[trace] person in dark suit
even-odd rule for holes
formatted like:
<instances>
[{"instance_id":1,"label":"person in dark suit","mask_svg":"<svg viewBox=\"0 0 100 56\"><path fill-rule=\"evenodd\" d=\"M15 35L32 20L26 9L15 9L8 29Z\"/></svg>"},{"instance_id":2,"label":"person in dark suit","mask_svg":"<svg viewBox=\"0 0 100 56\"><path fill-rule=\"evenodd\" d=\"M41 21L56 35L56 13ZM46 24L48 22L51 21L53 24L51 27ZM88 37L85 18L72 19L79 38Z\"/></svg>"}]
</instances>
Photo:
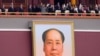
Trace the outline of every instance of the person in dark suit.
<instances>
[{"instance_id":1,"label":"person in dark suit","mask_svg":"<svg viewBox=\"0 0 100 56\"><path fill-rule=\"evenodd\" d=\"M48 12L52 14L49 15L56 15L54 14L55 10L54 5L50 5L48 8Z\"/></svg>"},{"instance_id":2,"label":"person in dark suit","mask_svg":"<svg viewBox=\"0 0 100 56\"><path fill-rule=\"evenodd\" d=\"M5 12L5 6L4 3L1 9L1 12Z\"/></svg>"},{"instance_id":3,"label":"person in dark suit","mask_svg":"<svg viewBox=\"0 0 100 56\"><path fill-rule=\"evenodd\" d=\"M78 13L80 13L77 15L81 16L81 13L85 13L84 12L82 9L78 9Z\"/></svg>"},{"instance_id":4,"label":"person in dark suit","mask_svg":"<svg viewBox=\"0 0 100 56\"><path fill-rule=\"evenodd\" d=\"M30 4L28 8L28 12L33 12L33 8L31 4Z\"/></svg>"},{"instance_id":5,"label":"person in dark suit","mask_svg":"<svg viewBox=\"0 0 100 56\"><path fill-rule=\"evenodd\" d=\"M55 10L60 10L61 9L61 5L60 7L59 1L56 6L55 4Z\"/></svg>"},{"instance_id":6,"label":"person in dark suit","mask_svg":"<svg viewBox=\"0 0 100 56\"><path fill-rule=\"evenodd\" d=\"M29 15L32 15L33 9L32 5L30 4L28 8Z\"/></svg>"},{"instance_id":7,"label":"person in dark suit","mask_svg":"<svg viewBox=\"0 0 100 56\"><path fill-rule=\"evenodd\" d=\"M83 10L82 9L78 9L78 13L83 13Z\"/></svg>"},{"instance_id":8,"label":"person in dark suit","mask_svg":"<svg viewBox=\"0 0 100 56\"><path fill-rule=\"evenodd\" d=\"M88 6L86 9L87 16L90 16L90 10Z\"/></svg>"},{"instance_id":9,"label":"person in dark suit","mask_svg":"<svg viewBox=\"0 0 100 56\"><path fill-rule=\"evenodd\" d=\"M71 14L69 15L71 16L75 15L72 13L75 13L73 5L70 10L69 10Z\"/></svg>"},{"instance_id":10,"label":"person in dark suit","mask_svg":"<svg viewBox=\"0 0 100 56\"><path fill-rule=\"evenodd\" d=\"M23 4L20 4L20 6L17 10L17 12L20 12L20 15L24 14L21 12L24 12Z\"/></svg>"},{"instance_id":11,"label":"person in dark suit","mask_svg":"<svg viewBox=\"0 0 100 56\"><path fill-rule=\"evenodd\" d=\"M48 12L52 13L56 12L55 11L54 5L50 5L48 9Z\"/></svg>"},{"instance_id":12,"label":"person in dark suit","mask_svg":"<svg viewBox=\"0 0 100 56\"><path fill-rule=\"evenodd\" d=\"M36 12L41 12L41 9L39 5L37 5L35 9Z\"/></svg>"},{"instance_id":13,"label":"person in dark suit","mask_svg":"<svg viewBox=\"0 0 100 56\"><path fill-rule=\"evenodd\" d=\"M15 12L14 4L12 2L9 8L8 7L8 12Z\"/></svg>"},{"instance_id":14,"label":"person in dark suit","mask_svg":"<svg viewBox=\"0 0 100 56\"><path fill-rule=\"evenodd\" d=\"M24 12L23 4L20 4L20 7L18 9L19 12Z\"/></svg>"},{"instance_id":15,"label":"person in dark suit","mask_svg":"<svg viewBox=\"0 0 100 56\"><path fill-rule=\"evenodd\" d=\"M80 12L81 13L84 13L84 10L82 5L80 3L79 9L78 7L78 12L79 14L77 15L81 16Z\"/></svg>"},{"instance_id":16,"label":"person in dark suit","mask_svg":"<svg viewBox=\"0 0 100 56\"><path fill-rule=\"evenodd\" d=\"M1 10L2 13L0 14L5 15L4 11L5 13L5 7L4 3L1 9Z\"/></svg>"},{"instance_id":17,"label":"person in dark suit","mask_svg":"<svg viewBox=\"0 0 100 56\"><path fill-rule=\"evenodd\" d=\"M34 5L32 9L32 12L36 12L36 6Z\"/></svg>"},{"instance_id":18,"label":"person in dark suit","mask_svg":"<svg viewBox=\"0 0 100 56\"><path fill-rule=\"evenodd\" d=\"M14 4L12 2L9 8L8 7L8 12L12 12L8 14L13 15L15 15L15 13L12 13L16 11L14 7Z\"/></svg>"},{"instance_id":19,"label":"person in dark suit","mask_svg":"<svg viewBox=\"0 0 100 56\"><path fill-rule=\"evenodd\" d=\"M67 8L66 6L66 10L71 10L71 6L72 8L71 3L72 2L70 2L66 4Z\"/></svg>"},{"instance_id":20,"label":"person in dark suit","mask_svg":"<svg viewBox=\"0 0 100 56\"><path fill-rule=\"evenodd\" d=\"M100 16L98 14L99 12L98 5L95 5L95 9L94 10L96 14L96 16Z\"/></svg>"},{"instance_id":21,"label":"person in dark suit","mask_svg":"<svg viewBox=\"0 0 100 56\"><path fill-rule=\"evenodd\" d=\"M66 5L64 4L62 4L61 11L62 15L66 15L64 14L66 9Z\"/></svg>"}]
</instances>

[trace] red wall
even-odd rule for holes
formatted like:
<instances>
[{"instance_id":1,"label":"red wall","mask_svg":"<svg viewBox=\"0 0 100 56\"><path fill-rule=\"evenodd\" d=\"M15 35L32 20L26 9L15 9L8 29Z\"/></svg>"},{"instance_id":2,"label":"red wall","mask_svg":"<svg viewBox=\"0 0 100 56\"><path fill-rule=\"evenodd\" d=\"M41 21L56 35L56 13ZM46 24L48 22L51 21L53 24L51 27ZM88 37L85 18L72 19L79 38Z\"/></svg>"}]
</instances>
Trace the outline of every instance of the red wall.
<instances>
[{"instance_id":1,"label":"red wall","mask_svg":"<svg viewBox=\"0 0 100 56\"><path fill-rule=\"evenodd\" d=\"M11 31L13 32L7 32L3 31L5 32L0 32L0 56L31 56L31 47L32 49L31 44L31 33L29 32L24 32L26 31L21 32L17 31L18 32Z\"/></svg>"},{"instance_id":2,"label":"red wall","mask_svg":"<svg viewBox=\"0 0 100 56\"><path fill-rule=\"evenodd\" d=\"M31 53L32 55L31 50L32 52L31 47L32 49L31 45L32 47L31 42L31 32L29 31L8 31L10 32L6 31L0 31L0 56L32 56ZM100 56L100 32L75 32L75 48L76 54L75 52L76 56Z\"/></svg>"},{"instance_id":3,"label":"red wall","mask_svg":"<svg viewBox=\"0 0 100 56\"><path fill-rule=\"evenodd\" d=\"M75 32L75 46L76 52L76 56L100 56L100 32Z\"/></svg>"}]
</instances>

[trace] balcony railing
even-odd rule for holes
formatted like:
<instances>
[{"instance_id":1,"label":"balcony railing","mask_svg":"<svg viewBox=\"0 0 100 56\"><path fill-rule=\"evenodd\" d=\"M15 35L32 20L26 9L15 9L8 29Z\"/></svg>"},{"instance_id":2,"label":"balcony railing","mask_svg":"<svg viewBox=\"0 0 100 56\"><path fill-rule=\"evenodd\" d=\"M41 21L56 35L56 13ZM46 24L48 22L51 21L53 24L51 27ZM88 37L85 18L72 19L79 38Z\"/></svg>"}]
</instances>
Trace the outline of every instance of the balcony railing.
<instances>
[{"instance_id":1,"label":"balcony railing","mask_svg":"<svg viewBox=\"0 0 100 56\"><path fill-rule=\"evenodd\" d=\"M53 16L100 16L100 13L48 13L36 12L0 12L0 15L40 15Z\"/></svg>"},{"instance_id":2,"label":"balcony railing","mask_svg":"<svg viewBox=\"0 0 100 56\"><path fill-rule=\"evenodd\" d=\"M72 19L100 19L100 14L98 13L99 14L93 13L48 13L34 12L0 12L0 18L59 18Z\"/></svg>"}]
</instances>

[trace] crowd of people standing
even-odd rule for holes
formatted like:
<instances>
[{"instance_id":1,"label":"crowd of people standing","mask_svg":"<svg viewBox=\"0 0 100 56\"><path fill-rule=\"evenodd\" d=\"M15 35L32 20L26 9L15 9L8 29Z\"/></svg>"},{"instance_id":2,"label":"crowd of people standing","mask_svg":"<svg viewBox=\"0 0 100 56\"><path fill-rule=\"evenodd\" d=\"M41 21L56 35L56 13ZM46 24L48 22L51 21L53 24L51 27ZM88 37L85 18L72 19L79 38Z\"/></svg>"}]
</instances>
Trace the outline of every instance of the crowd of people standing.
<instances>
[{"instance_id":1,"label":"crowd of people standing","mask_svg":"<svg viewBox=\"0 0 100 56\"><path fill-rule=\"evenodd\" d=\"M88 5L84 5L80 3L79 5L71 5L70 1L69 3L65 3L63 4L57 3L56 5L52 5L48 3L46 4L41 3L40 5L33 5L31 4L26 7L28 8L24 8L23 4L20 4L20 6L16 8L15 8L13 3L10 4L12 5L8 6L10 7L6 9L9 9L6 11L11 12L27 12L25 11L31 12L35 12L48 13L46 12L51 13L55 13L56 10L60 10L62 12L60 13L65 13L66 9L67 11L68 9L69 13L91 13L91 11L94 11L94 13L100 13L100 4L95 4L94 6L90 5L86 6ZM5 6L4 4L1 8L1 12L5 12L6 10L5 11ZM27 9L26 11L24 10Z\"/></svg>"}]
</instances>

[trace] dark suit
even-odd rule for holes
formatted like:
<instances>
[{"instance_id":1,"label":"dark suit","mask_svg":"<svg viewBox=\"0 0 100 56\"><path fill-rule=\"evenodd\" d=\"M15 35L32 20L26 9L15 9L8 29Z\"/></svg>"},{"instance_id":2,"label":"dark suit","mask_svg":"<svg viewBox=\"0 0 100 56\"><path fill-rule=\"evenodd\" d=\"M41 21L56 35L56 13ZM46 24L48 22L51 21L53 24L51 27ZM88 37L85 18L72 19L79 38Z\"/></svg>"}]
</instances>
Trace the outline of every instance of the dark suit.
<instances>
[{"instance_id":1,"label":"dark suit","mask_svg":"<svg viewBox=\"0 0 100 56\"><path fill-rule=\"evenodd\" d=\"M95 9L96 16L99 16L98 12L99 14L99 10L97 9Z\"/></svg>"},{"instance_id":2,"label":"dark suit","mask_svg":"<svg viewBox=\"0 0 100 56\"><path fill-rule=\"evenodd\" d=\"M87 16L90 16L90 10L88 9L86 9Z\"/></svg>"},{"instance_id":3,"label":"dark suit","mask_svg":"<svg viewBox=\"0 0 100 56\"><path fill-rule=\"evenodd\" d=\"M55 6L55 10L60 10L62 8L60 6L56 5Z\"/></svg>"},{"instance_id":4,"label":"dark suit","mask_svg":"<svg viewBox=\"0 0 100 56\"><path fill-rule=\"evenodd\" d=\"M15 12L15 8L10 7L8 10L8 12Z\"/></svg>"},{"instance_id":5,"label":"dark suit","mask_svg":"<svg viewBox=\"0 0 100 56\"><path fill-rule=\"evenodd\" d=\"M69 12L73 14L70 14L70 16L71 16L75 15L73 13L75 13L74 8L72 8L68 11L71 11Z\"/></svg>"},{"instance_id":6,"label":"dark suit","mask_svg":"<svg viewBox=\"0 0 100 56\"><path fill-rule=\"evenodd\" d=\"M1 8L1 11L4 12L5 12L5 8Z\"/></svg>"},{"instance_id":7,"label":"dark suit","mask_svg":"<svg viewBox=\"0 0 100 56\"><path fill-rule=\"evenodd\" d=\"M41 12L41 11L40 7L36 7L35 10L37 12Z\"/></svg>"},{"instance_id":8,"label":"dark suit","mask_svg":"<svg viewBox=\"0 0 100 56\"><path fill-rule=\"evenodd\" d=\"M99 10L97 9L95 9L95 13L99 13Z\"/></svg>"},{"instance_id":9,"label":"dark suit","mask_svg":"<svg viewBox=\"0 0 100 56\"><path fill-rule=\"evenodd\" d=\"M28 8L28 12L33 12L33 8L31 7L32 8Z\"/></svg>"},{"instance_id":10,"label":"dark suit","mask_svg":"<svg viewBox=\"0 0 100 56\"><path fill-rule=\"evenodd\" d=\"M24 9L22 8L18 8L19 13L20 12L24 12Z\"/></svg>"},{"instance_id":11,"label":"dark suit","mask_svg":"<svg viewBox=\"0 0 100 56\"><path fill-rule=\"evenodd\" d=\"M20 12L24 12L24 9L19 7L17 11ZM23 13L20 13L21 16Z\"/></svg>"},{"instance_id":12,"label":"dark suit","mask_svg":"<svg viewBox=\"0 0 100 56\"><path fill-rule=\"evenodd\" d=\"M56 11L51 7L49 9L48 7L48 12L53 13Z\"/></svg>"},{"instance_id":13,"label":"dark suit","mask_svg":"<svg viewBox=\"0 0 100 56\"><path fill-rule=\"evenodd\" d=\"M8 10L8 12L15 12L16 11L15 8L10 7ZM15 15L15 13L10 13L10 15Z\"/></svg>"},{"instance_id":14,"label":"dark suit","mask_svg":"<svg viewBox=\"0 0 100 56\"><path fill-rule=\"evenodd\" d=\"M34 7L32 8L32 12L37 12L36 8L37 9L38 8Z\"/></svg>"},{"instance_id":15,"label":"dark suit","mask_svg":"<svg viewBox=\"0 0 100 56\"><path fill-rule=\"evenodd\" d=\"M85 13L80 9L78 9L78 13ZM81 14L79 14L77 15L81 16Z\"/></svg>"},{"instance_id":16,"label":"dark suit","mask_svg":"<svg viewBox=\"0 0 100 56\"><path fill-rule=\"evenodd\" d=\"M1 8L1 12L5 12L5 8ZM2 13L2 15L5 15L5 13Z\"/></svg>"}]
</instances>

